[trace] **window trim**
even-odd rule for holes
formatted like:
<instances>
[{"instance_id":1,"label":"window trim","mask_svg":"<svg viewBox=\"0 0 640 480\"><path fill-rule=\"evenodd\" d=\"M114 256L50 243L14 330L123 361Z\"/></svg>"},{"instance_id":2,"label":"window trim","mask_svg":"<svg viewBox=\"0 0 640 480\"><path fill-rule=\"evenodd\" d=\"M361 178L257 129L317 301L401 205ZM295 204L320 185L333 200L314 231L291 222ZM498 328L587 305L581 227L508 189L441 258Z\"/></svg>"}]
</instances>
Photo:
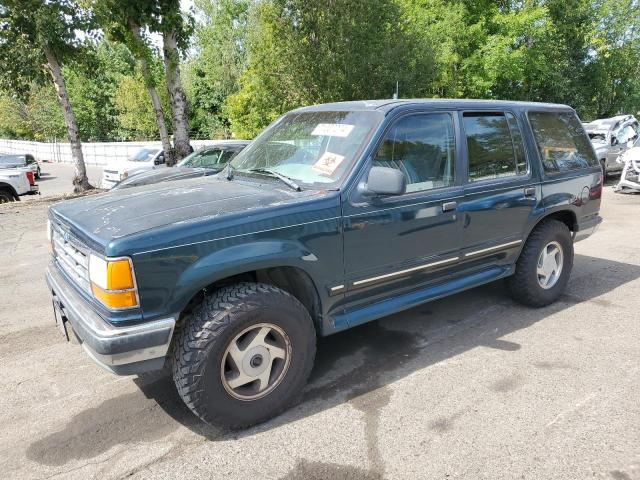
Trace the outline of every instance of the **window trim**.
<instances>
[{"instance_id":1,"label":"window trim","mask_svg":"<svg viewBox=\"0 0 640 480\"><path fill-rule=\"evenodd\" d=\"M526 144L525 133L522 122L517 113L511 109L497 108L495 109L462 109L458 110L459 116L461 142L464 146L464 156L463 161L465 168L465 177L463 180L463 185L468 186L476 186L499 185L503 183L509 183L518 180L525 182L532 180L532 164L531 157ZM527 168L524 174L517 174L501 177L491 178L475 181L470 181L469 176L469 154L466 131L464 125L464 113L502 113L508 125L508 120L506 120L506 113L512 114L516 121L520 134ZM512 147L514 144L513 135L509 127L510 136L512 140ZM515 147L514 149L514 159L515 157ZM516 171L517 169L517 159L516 161Z\"/></svg>"},{"instance_id":2,"label":"window trim","mask_svg":"<svg viewBox=\"0 0 640 480\"><path fill-rule=\"evenodd\" d=\"M406 118L412 116L442 114L448 115L451 121L453 137L453 181L450 185L428 189L413 191L408 191L401 195L387 197L383 198L383 202L393 199L404 199L422 196L437 192L440 193L460 186L460 175L458 135L459 131L459 127L455 110L425 110L414 109L403 112L391 120L381 133L375 144L371 150L371 154L368 156L363 173L359 178L356 185L365 177L373 166L373 161L386 136L397 123Z\"/></svg>"}]
</instances>

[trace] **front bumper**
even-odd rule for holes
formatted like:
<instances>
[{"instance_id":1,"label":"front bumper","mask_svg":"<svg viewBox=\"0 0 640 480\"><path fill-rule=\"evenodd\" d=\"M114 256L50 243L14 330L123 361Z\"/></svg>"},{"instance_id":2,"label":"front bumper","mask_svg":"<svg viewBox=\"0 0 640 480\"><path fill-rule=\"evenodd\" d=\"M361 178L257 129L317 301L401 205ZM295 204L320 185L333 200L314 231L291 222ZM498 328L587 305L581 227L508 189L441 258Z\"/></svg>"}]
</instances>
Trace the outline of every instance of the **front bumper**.
<instances>
[{"instance_id":1,"label":"front bumper","mask_svg":"<svg viewBox=\"0 0 640 480\"><path fill-rule=\"evenodd\" d=\"M585 220L579 222L577 230L574 232L573 237L574 243L585 239L592 235L597 229L602 222L602 218L598 215L594 215L594 216Z\"/></svg>"},{"instance_id":2,"label":"front bumper","mask_svg":"<svg viewBox=\"0 0 640 480\"><path fill-rule=\"evenodd\" d=\"M169 348L175 325L175 318L168 318L139 325L118 327L106 321L92 309L90 304L69 284L55 265L51 264L46 273L47 284L52 292L54 302L61 311L65 321L89 356L102 367L117 375L130 375L162 368Z\"/></svg>"},{"instance_id":3,"label":"front bumper","mask_svg":"<svg viewBox=\"0 0 640 480\"><path fill-rule=\"evenodd\" d=\"M120 180L114 180L103 178L101 183L101 187L104 189L112 189L115 185L119 183Z\"/></svg>"}]
</instances>

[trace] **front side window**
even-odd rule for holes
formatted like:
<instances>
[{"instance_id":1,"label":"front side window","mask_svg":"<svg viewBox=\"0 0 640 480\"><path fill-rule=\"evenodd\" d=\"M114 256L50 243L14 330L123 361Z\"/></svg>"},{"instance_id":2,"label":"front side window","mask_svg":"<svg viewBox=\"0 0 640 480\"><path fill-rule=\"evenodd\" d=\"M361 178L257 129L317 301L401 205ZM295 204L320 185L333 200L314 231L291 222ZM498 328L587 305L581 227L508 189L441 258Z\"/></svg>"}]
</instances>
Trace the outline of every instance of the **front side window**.
<instances>
[{"instance_id":1,"label":"front side window","mask_svg":"<svg viewBox=\"0 0 640 480\"><path fill-rule=\"evenodd\" d=\"M413 192L451 186L454 180L455 150L453 121L451 115L446 113L430 113L413 115L401 118L386 134L373 160L373 165L400 170L405 175L407 186L407 192Z\"/></svg>"},{"instance_id":2,"label":"front side window","mask_svg":"<svg viewBox=\"0 0 640 480\"><path fill-rule=\"evenodd\" d=\"M568 112L564 113L546 112L529 112L529 118L537 145L542 159L544 170L549 173L557 173L584 168L598 166L598 162L588 138L575 114Z\"/></svg>"},{"instance_id":3,"label":"front side window","mask_svg":"<svg viewBox=\"0 0 640 480\"><path fill-rule=\"evenodd\" d=\"M372 135L384 118L381 112L372 110L352 111L319 111L292 112L282 117L263 132L231 161L234 172L243 175L254 175L263 176L273 172L288 177L298 183L316 185L324 187L339 184L350 170L353 163Z\"/></svg>"},{"instance_id":4,"label":"front side window","mask_svg":"<svg viewBox=\"0 0 640 480\"><path fill-rule=\"evenodd\" d=\"M467 112L462 115L467 143L469 168L468 173L469 181L472 182L526 174L527 170L526 161L522 139L515 117L510 113L496 112Z\"/></svg>"}]
</instances>

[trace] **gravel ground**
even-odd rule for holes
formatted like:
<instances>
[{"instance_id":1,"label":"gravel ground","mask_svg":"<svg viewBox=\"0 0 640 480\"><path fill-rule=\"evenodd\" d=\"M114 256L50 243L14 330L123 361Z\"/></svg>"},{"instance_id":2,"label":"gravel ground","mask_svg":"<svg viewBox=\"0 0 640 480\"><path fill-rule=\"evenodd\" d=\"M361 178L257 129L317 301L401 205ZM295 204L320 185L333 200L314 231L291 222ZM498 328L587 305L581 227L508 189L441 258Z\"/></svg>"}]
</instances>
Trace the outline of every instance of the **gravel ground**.
<instances>
[{"instance_id":1,"label":"gravel ground","mask_svg":"<svg viewBox=\"0 0 640 480\"><path fill-rule=\"evenodd\" d=\"M301 404L270 422L242 432L226 432L200 424L182 404L165 373L139 377L115 377L95 366L77 346L64 343L53 324L52 308L43 277L48 255L45 237L46 205L26 203L17 208L0 209L0 419L0 471L4 478L136 478L240 479L255 478L306 479L390 479L421 478L508 479L640 479L640 305L639 196L616 195L606 188L602 212L605 222L595 236L576 245L575 267L566 295L554 305L536 311L516 305L507 296L500 282L426 305L322 340L312 379Z\"/></svg>"}]
</instances>

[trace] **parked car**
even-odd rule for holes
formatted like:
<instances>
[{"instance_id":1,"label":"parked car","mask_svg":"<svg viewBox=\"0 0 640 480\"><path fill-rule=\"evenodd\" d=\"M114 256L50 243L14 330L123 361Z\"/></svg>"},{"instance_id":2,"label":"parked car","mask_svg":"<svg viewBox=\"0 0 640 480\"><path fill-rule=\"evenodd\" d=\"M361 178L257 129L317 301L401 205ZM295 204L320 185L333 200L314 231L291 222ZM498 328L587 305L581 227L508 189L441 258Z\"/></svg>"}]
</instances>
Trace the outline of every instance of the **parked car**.
<instances>
[{"instance_id":1,"label":"parked car","mask_svg":"<svg viewBox=\"0 0 640 480\"><path fill-rule=\"evenodd\" d=\"M111 162L103 169L102 188L110 189L123 180L136 174L151 170L165 168L165 161L164 152L161 148L151 147L144 147L137 151L124 162L115 160Z\"/></svg>"},{"instance_id":2,"label":"parked car","mask_svg":"<svg viewBox=\"0 0 640 480\"><path fill-rule=\"evenodd\" d=\"M610 118L597 120L585 124L585 128L596 152L597 157L606 175L619 172L623 169L623 163L619 158L633 143L637 139L640 132L640 128L638 122L634 116L630 115L621 115Z\"/></svg>"},{"instance_id":3,"label":"parked car","mask_svg":"<svg viewBox=\"0 0 640 480\"><path fill-rule=\"evenodd\" d=\"M76 337L94 361L116 374L133 374L161 368L169 361L177 389L184 402L202 421L239 427L258 423L282 411L300 395L314 362L316 339L485 283L506 278L512 297L526 305L540 308L560 298L568 282L574 258L573 244L591 235L598 225L603 176L592 146L573 109L563 105L489 101L433 100L381 100L327 104L297 109L275 121L217 175L127 189L55 204L49 209L49 229L54 256L45 276L53 296L57 325L65 335Z\"/></svg>"},{"instance_id":4,"label":"parked car","mask_svg":"<svg viewBox=\"0 0 640 480\"><path fill-rule=\"evenodd\" d=\"M213 175L223 169L225 165L247 145L250 141L238 140L221 140L213 143L194 152L182 160L173 168L164 168L156 170L150 170L130 176L114 186L114 190L163 182Z\"/></svg>"},{"instance_id":5,"label":"parked car","mask_svg":"<svg viewBox=\"0 0 640 480\"><path fill-rule=\"evenodd\" d=\"M30 169L33 173L36 179L40 179L41 175L41 169L39 164L32 154L12 154L10 155L0 155L0 168L21 168L25 167Z\"/></svg>"},{"instance_id":6,"label":"parked car","mask_svg":"<svg viewBox=\"0 0 640 480\"><path fill-rule=\"evenodd\" d=\"M616 185L614 189L617 192L624 193L628 192L632 193L636 193L640 192L640 138L638 138L633 146L626 151L620 158L624 165L622 173L619 181Z\"/></svg>"},{"instance_id":7,"label":"parked car","mask_svg":"<svg viewBox=\"0 0 640 480\"><path fill-rule=\"evenodd\" d=\"M20 167L3 168L0 165L0 204L20 200L20 196L39 193L39 187L35 184L34 175L30 168Z\"/></svg>"}]
</instances>

